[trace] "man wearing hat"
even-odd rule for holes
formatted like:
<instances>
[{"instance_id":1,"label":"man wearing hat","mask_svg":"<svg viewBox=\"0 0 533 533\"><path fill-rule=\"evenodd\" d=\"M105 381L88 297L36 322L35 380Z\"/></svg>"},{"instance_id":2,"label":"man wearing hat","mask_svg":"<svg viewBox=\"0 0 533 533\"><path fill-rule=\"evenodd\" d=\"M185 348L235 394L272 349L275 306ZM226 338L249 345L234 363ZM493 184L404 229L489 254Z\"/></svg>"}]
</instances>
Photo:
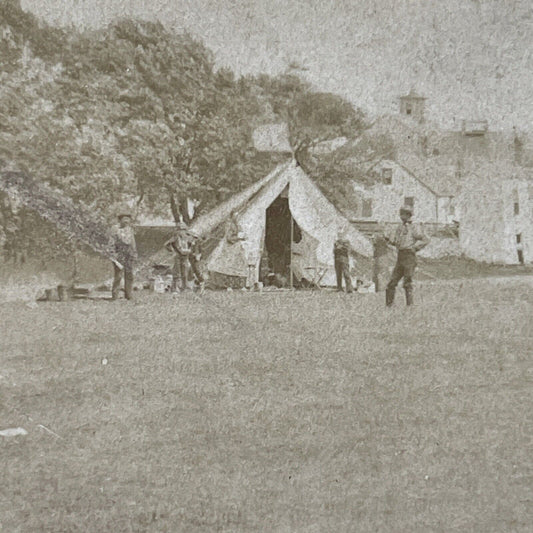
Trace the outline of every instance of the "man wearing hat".
<instances>
[{"instance_id":1,"label":"man wearing hat","mask_svg":"<svg viewBox=\"0 0 533 533\"><path fill-rule=\"evenodd\" d=\"M189 262L192 246L192 239L188 232L188 227L186 223L182 222L178 222L176 226L176 231L173 237L165 243L165 248L169 251L175 254L174 259L174 265L172 273L173 277L172 286L172 292L177 292L177 282L180 278L180 290L185 290L188 277L189 267Z\"/></svg>"},{"instance_id":2,"label":"man wearing hat","mask_svg":"<svg viewBox=\"0 0 533 533\"><path fill-rule=\"evenodd\" d=\"M137 259L137 251L134 232L131 226L132 220L132 214L130 209L126 207L122 207L118 212L118 225L114 226L115 246L115 251L118 257L119 261L113 261L114 271L114 278L112 288L112 299L115 300L118 298L122 275L124 275L124 284L125 298L129 300L133 297L133 268L134 264Z\"/></svg>"},{"instance_id":3,"label":"man wearing hat","mask_svg":"<svg viewBox=\"0 0 533 533\"><path fill-rule=\"evenodd\" d=\"M403 285L406 297L406 303L408 306L413 304L413 278L417 262L416 253L428 244L429 240L420 227L412 223L413 210L411 206L405 205L400 210L400 216L402 223L397 229L392 239L385 235L385 240L398 250L397 261L386 289L386 305L391 307L394 301L395 291L399 281L403 278Z\"/></svg>"}]
</instances>

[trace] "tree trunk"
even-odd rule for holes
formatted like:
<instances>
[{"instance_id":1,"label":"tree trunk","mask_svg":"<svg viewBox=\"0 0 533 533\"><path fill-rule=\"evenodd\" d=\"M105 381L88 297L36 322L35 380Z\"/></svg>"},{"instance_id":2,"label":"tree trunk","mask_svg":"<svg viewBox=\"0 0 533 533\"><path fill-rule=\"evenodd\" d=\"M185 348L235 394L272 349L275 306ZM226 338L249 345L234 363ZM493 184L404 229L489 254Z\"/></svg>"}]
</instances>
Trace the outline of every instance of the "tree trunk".
<instances>
[{"instance_id":1,"label":"tree trunk","mask_svg":"<svg viewBox=\"0 0 533 533\"><path fill-rule=\"evenodd\" d=\"M181 215L179 207L174 193L169 187L168 190L169 197L171 210L174 220L176 223L180 222L180 215Z\"/></svg>"},{"instance_id":2,"label":"tree trunk","mask_svg":"<svg viewBox=\"0 0 533 533\"><path fill-rule=\"evenodd\" d=\"M174 219L176 223L182 221L189 225L191 222L191 218L189 217L187 201L188 199L186 195L181 195L177 194L168 186L167 189L169 196L171 211Z\"/></svg>"},{"instance_id":3,"label":"tree trunk","mask_svg":"<svg viewBox=\"0 0 533 533\"><path fill-rule=\"evenodd\" d=\"M183 218L183 221L189 225L191 222L191 220L189 216L188 205L188 200L187 196L180 196L178 202L179 200L179 209L181 214Z\"/></svg>"}]
</instances>

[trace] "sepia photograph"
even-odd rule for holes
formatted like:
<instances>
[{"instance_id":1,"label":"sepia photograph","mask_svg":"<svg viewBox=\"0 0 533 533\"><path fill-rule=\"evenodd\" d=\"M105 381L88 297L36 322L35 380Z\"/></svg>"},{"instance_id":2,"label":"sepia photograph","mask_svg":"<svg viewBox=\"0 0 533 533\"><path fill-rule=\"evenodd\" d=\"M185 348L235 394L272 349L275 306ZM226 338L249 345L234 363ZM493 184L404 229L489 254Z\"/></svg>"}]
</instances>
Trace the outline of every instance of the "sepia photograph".
<instances>
[{"instance_id":1,"label":"sepia photograph","mask_svg":"<svg viewBox=\"0 0 533 533\"><path fill-rule=\"evenodd\" d=\"M533 528L533 2L519 0L0 0L0 533L530 533Z\"/></svg>"}]
</instances>

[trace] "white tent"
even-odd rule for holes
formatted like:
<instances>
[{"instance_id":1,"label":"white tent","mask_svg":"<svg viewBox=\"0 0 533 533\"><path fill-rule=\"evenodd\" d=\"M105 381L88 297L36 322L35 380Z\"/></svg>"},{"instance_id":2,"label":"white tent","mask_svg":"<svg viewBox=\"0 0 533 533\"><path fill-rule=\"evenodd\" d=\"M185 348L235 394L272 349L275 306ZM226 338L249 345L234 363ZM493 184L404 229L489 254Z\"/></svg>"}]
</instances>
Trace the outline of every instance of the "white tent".
<instances>
[{"instance_id":1,"label":"white tent","mask_svg":"<svg viewBox=\"0 0 533 533\"><path fill-rule=\"evenodd\" d=\"M190 228L202 235L207 235L226 221L228 229L231 224L237 225L241 240L222 238L207 260L207 268L211 273L247 279L249 283L259 279L261 258L268 250L269 209L276 202L284 201L290 212L290 239L286 240L286 245L290 250L290 267L296 279L304 278L328 286L335 285L333 247L338 231L343 229L354 250L363 258L371 258L373 250L370 241L350 224L324 196L313 182L295 162L291 161L278 167L270 174L244 191L236 195L209 213L197 219ZM293 230L296 226L298 235L294 239Z\"/></svg>"}]
</instances>

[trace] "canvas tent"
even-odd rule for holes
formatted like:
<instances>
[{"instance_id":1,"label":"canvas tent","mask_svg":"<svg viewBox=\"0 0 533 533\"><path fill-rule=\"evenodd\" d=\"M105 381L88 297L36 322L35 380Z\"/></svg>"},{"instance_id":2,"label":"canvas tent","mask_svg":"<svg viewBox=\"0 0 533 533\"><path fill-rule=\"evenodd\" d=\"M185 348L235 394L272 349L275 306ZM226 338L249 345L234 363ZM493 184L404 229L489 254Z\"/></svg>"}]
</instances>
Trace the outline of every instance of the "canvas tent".
<instances>
[{"instance_id":1,"label":"canvas tent","mask_svg":"<svg viewBox=\"0 0 533 533\"><path fill-rule=\"evenodd\" d=\"M320 280L320 285L335 286L333 247L339 229L345 229L347 238L368 270L372 249L370 241L350 224L324 196L313 182L296 162L291 161L280 166L267 176L195 221L190 228L205 237L221 227L226 227L225 236L221 236L207 260L207 267L212 279L237 278L252 283L261 279L261 270L267 256L270 272L289 275L291 270L296 281L303 279L313 282ZM228 233L233 225L237 226L240 239L228 239Z\"/></svg>"}]
</instances>

